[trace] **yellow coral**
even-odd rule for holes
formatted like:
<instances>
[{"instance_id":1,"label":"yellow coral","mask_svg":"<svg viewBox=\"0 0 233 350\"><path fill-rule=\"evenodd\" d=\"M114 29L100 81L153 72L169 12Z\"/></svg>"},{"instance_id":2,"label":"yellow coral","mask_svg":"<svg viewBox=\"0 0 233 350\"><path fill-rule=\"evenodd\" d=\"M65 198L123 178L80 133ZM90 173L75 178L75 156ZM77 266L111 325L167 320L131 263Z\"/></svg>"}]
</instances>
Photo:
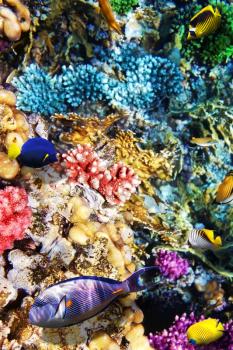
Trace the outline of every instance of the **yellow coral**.
<instances>
[{"instance_id":1,"label":"yellow coral","mask_svg":"<svg viewBox=\"0 0 233 350\"><path fill-rule=\"evenodd\" d=\"M55 124L51 129L52 132L57 130L61 132L60 139L62 142L76 144L95 144L99 140L101 140L111 126L117 121L124 117L124 114L112 114L108 116L102 120L96 117L84 118L74 113L67 114L69 115L55 114L52 118ZM69 128L69 132L63 132L65 126Z\"/></svg>"},{"instance_id":2,"label":"yellow coral","mask_svg":"<svg viewBox=\"0 0 233 350\"><path fill-rule=\"evenodd\" d=\"M116 157L116 161L122 161L133 168L139 177L145 190L148 194L153 195L154 191L149 181L150 177L157 177L163 180L167 180L171 178L173 169L168 159L169 155L162 151L156 155L152 150L143 150L139 145L140 139L136 138L131 131L125 131L119 130L117 133L116 138L110 141L115 147Z\"/></svg>"}]
</instances>

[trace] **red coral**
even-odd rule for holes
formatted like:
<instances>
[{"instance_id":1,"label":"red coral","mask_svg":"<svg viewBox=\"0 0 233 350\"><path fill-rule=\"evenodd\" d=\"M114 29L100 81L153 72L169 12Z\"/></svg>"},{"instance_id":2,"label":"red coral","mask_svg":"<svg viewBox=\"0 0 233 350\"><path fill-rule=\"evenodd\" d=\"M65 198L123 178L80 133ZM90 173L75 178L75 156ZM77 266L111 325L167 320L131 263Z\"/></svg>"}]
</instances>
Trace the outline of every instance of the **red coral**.
<instances>
[{"instance_id":1,"label":"red coral","mask_svg":"<svg viewBox=\"0 0 233 350\"><path fill-rule=\"evenodd\" d=\"M115 164L109 169L108 169L105 161L101 160L91 147L87 145L78 145L76 149L68 151L69 152L63 155L64 163L62 164L70 180L88 184L92 188L101 193L110 204L121 204L130 198L131 194L135 192L137 187L141 183L134 171L121 163Z\"/></svg>"},{"instance_id":2,"label":"red coral","mask_svg":"<svg viewBox=\"0 0 233 350\"><path fill-rule=\"evenodd\" d=\"M4 189L5 190L0 190L0 254L6 250L12 248L14 240L19 240L24 238L25 231L31 223L31 218L32 214L31 210L28 206L28 198L27 194L25 190L21 188L9 186Z\"/></svg>"}]
</instances>

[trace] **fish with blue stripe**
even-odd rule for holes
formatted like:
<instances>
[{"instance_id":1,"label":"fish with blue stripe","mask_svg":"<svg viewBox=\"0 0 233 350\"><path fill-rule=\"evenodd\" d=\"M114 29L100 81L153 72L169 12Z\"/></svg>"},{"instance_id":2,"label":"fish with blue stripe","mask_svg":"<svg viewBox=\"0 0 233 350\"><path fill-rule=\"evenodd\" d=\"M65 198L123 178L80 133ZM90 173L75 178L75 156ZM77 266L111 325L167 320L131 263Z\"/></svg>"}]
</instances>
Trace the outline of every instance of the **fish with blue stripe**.
<instances>
[{"instance_id":1,"label":"fish with blue stripe","mask_svg":"<svg viewBox=\"0 0 233 350\"><path fill-rule=\"evenodd\" d=\"M19 161L22 166L27 166L33 168L40 168L55 162L57 161L57 152L53 144L48 140L40 137L36 137L28 140L20 147L16 142L12 142L8 149L8 156L11 160L16 159Z\"/></svg>"},{"instance_id":2,"label":"fish with blue stripe","mask_svg":"<svg viewBox=\"0 0 233 350\"><path fill-rule=\"evenodd\" d=\"M104 310L111 303L119 297L129 293L141 291L148 288L149 284L153 285L156 283L145 283L144 279L148 272L158 271L158 267L145 267L132 274L129 278L122 282L108 278L92 276L85 276L72 278L55 284L47 288L36 297L34 303L31 308L29 314L29 322L34 325L42 327L55 328L69 326L82 322L96 315Z\"/></svg>"}]
</instances>

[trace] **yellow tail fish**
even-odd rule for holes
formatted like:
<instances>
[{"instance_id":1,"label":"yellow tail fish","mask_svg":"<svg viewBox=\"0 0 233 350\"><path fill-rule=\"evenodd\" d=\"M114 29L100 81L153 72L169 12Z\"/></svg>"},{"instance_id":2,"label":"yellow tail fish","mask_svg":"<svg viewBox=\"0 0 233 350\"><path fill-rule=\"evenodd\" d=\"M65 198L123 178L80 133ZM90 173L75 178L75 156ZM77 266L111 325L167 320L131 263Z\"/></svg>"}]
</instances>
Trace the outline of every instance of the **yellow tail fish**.
<instances>
[{"instance_id":1,"label":"yellow tail fish","mask_svg":"<svg viewBox=\"0 0 233 350\"><path fill-rule=\"evenodd\" d=\"M187 39L190 40L201 38L205 36L213 33L219 28L221 21L221 15L217 7L214 11L214 9L212 5L208 5L200 11L191 19L189 27L189 31Z\"/></svg>"},{"instance_id":2,"label":"yellow tail fish","mask_svg":"<svg viewBox=\"0 0 233 350\"><path fill-rule=\"evenodd\" d=\"M223 324L219 322L219 320L211 318L204 320L196 323L190 326L187 331L187 337L189 341L190 344L197 345L207 345L218 340L219 339L223 336L225 330Z\"/></svg>"},{"instance_id":3,"label":"yellow tail fish","mask_svg":"<svg viewBox=\"0 0 233 350\"><path fill-rule=\"evenodd\" d=\"M193 229L189 234L188 240L190 244L193 248L206 250L208 249L212 250L218 248L222 246L222 241L220 236L214 237L214 232L213 230L203 229L199 230L197 229Z\"/></svg>"},{"instance_id":4,"label":"yellow tail fish","mask_svg":"<svg viewBox=\"0 0 233 350\"><path fill-rule=\"evenodd\" d=\"M219 186L217 192L216 198L215 201L220 204L229 204L233 203L233 171L230 171L226 176L223 181Z\"/></svg>"},{"instance_id":5,"label":"yellow tail fish","mask_svg":"<svg viewBox=\"0 0 233 350\"><path fill-rule=\"evenodd\" d=\"M99 5L102 12L110 28L116 31L118 34L122 34L121 29L119 24L116 20L110 3L109 0L99 0Z\"/></svg>"}]
</instances>

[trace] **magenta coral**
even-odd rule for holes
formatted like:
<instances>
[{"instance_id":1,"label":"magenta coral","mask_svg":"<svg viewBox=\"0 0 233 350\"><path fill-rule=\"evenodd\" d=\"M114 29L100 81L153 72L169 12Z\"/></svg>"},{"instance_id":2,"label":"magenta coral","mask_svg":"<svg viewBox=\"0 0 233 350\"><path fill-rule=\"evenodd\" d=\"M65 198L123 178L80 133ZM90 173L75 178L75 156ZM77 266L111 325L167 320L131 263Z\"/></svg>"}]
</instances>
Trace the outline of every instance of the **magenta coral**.
<instances>
[{"instance_id":1,"label":"magenta coral","mask_svg":"<svg viewBox=\"0 0 233 350\"><path fill-rule=\"evenodd\" d=\"M0 190L0 255L7 249L12 248L14 241L24 238L25 231L31 223L31 218L32 214L31 210L28 206L28 198L27 194L25 190L21 188L9 186L2 190Z\"/></svg>"},{"instance_id":2,"label":"magenta coral","mask_svg":"<svg viewBox=\"0 0 233 350\"><path fill-rule=\"evenodd\" d=\"M173 252L165 250L159 250L156 257L155 261L155 265L159 267L161 274L173 281L188 273L189 264L187 260L182 258L175 252Z\"/></svg>"},{"instance_id":3,"label":"magenta coral","mask_svg":"<svg viewBox=\"0 0 233 350\"><path fill-rule=\"evenodd\" d=\"M167 330L163 330L162 332L158 332L155 334L150 334L149 337L150 345L154 347L157 350L195 350L195 347L189 343L186 334L187 330L192 324L198 322L192 312L189 317L185 313L180 317L176 316L175 321L171 327Z\"/></svg>"},{"instance_id":4,"label":"magenta coral","mask_svg":"<svg viewBox=\"0 0 233 350\"><path fill-rule=\"evenodd\" d=\"M121 163L115 164L108 169L105 161L100 159L98 155L94 152L93 148L87 145L78 145L76 149L68 151L67 153L63 155L64 162L62 164L70 180L83 184L87 184L92 188L101 193L110 204L121 204L130 198L131 194L135 192L137 187L141 183L134 171Z\"/></svg>"},{"instance_id":5,"label":"magenta coral","mask_svg":"<svg viewBox=\"0 0 233 350\"><path fill-rule=\"evenodd\" d=\"M198 321L192 312L189 316L184 314L180 317L176 316L175 320L172 326L170 326L168 330L164 330L161 332L157 332L154 334L151 333L149 336L149 341L151 346L158 350L196 350L197 348L189 343L187 337L186 333L188 328L193 324L199 321L205 319L203 315ZM222 338L216 342L203 346L198 346L198 349L199 350L233 350L233 322L232 320L227 323L224 326L226 332Z\"/></svg>"}]
</instances>

